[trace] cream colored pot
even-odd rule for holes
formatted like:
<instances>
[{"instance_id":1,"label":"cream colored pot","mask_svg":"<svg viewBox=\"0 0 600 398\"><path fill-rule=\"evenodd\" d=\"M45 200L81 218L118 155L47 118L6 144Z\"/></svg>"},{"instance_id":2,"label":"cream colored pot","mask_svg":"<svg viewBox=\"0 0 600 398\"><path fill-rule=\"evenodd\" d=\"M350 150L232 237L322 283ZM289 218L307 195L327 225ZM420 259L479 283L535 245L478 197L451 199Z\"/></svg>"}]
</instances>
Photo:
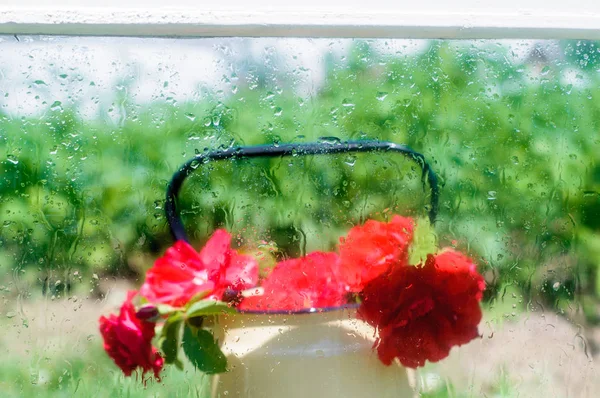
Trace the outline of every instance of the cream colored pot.
<instances>
[{"instance_id":1,"label":"cream colored pot","mask_svg":"<svg viewBox=\"0 0 600 398\"><path fill-rule=\"evenodd\" d=\"M414 382L409 382L409 375L406 369L396 365L384 366L373 351L374 331L369 325L356 319L356 309L342 309L328 312L289 315L245 314L219 317L214 326L215 335L222 344L223 351L228 357L229 372L214 377L212 397L277 398L361 397L397 398L414 396Z\"/></svg>"}]
</instances>

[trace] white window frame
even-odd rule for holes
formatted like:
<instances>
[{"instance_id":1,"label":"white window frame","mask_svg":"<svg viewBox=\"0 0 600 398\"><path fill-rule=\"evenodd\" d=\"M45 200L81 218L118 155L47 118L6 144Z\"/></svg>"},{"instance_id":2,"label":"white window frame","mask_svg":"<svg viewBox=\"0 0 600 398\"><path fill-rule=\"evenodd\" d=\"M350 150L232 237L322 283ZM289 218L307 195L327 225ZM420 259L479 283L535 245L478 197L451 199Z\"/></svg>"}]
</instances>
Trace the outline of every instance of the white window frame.
<instances>
[{"instance_id":1,"label":"white window frame","mask_svg":"<svg viewBox=\"0 0 600 398\"><path fill-rule=\"evenodd\" d=\"M200 0L102 0L93 2L89 0L2 0L0 7L0 34L18 34L162 37L274 37L389 38L492 39L600 39L600 0L502 0L501 5L479 0L423 0L419 1L357 0L300 0L291 5L274 1L213 0L210 6Z\"/></svg>"}]
</instances>

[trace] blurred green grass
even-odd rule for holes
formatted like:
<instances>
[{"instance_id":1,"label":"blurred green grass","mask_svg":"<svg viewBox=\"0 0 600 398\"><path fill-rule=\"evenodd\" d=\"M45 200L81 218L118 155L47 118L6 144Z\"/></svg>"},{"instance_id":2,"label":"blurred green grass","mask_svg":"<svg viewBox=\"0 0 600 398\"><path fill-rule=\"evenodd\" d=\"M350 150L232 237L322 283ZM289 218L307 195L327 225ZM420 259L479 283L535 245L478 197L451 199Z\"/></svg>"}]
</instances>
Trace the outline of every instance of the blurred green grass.
<instances>
[{"instance_id":1,"label":"blurred green grass","mask_svg":"<svg viewBox=\"0 0 600 398\"><path fill-rule=\"evenodd\" d=\"M145 386L137 376L125 377L104 352L98 340L86 346L82 345L77 348L83 351L78 355L73 353L69 355L61 354L54 357L46 357L43 352L32 356L28 359L8 356L0 364L0 385L3 397L126 397L130 398L141 397L190 397L205 398L209 397L208 380L206 375L196 372L191 365L183 372L168 366L163 372L161 381L148 380Z\"/></svg>"}]
</instances>

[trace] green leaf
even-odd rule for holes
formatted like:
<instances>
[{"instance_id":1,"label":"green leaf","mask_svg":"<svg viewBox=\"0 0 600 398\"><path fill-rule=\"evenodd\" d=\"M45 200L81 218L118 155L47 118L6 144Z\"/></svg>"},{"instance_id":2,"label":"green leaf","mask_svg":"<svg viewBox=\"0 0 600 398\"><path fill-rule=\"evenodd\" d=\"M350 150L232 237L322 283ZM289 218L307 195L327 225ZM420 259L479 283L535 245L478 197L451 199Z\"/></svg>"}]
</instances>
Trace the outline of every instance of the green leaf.
<instances>
[{"instance_id":1,"label":"green leaf","mask_svg":"<svg viewBox=\"0 0 600 398\"><path fill-rule=\"evenodd\" d=\"M191 305L186 312L187 318L192 318L201 316L212 315L216 315L224 313L235 313L236 311L234 308L230 307L227 303L218 301L210 300L201 300Z\"/></svg>"},{"instance_id":2,"label":"green leaf","mask_svg":"<svg viewBox=\"0 0 600 398\"><path fill-rule=\"evenodd\" d=\"M178 356L181 326L183 320L180 313L177 313L168 318L163 327L161 333L161 337L159 341L159 345L164 356L165 362L168 364L175 364L181 367L181 363L176 356Z\"/></svg>"},{"instance_id":3,"label":"green leaf","mask_svg":"<svg viewBox=\"0 0 600 398\"><path fill-rule=\"evenodd\" d=\"M190 305L203 299L209 295L212 291L213 290L206 290L196 294L188 301L188 305Z\"/></svg>"},{"instance_id":4,"label":"green leaf","mask_svg":"<svg viewBox=\"0 0 600 398\"><path fill-rule=\"evenodd\" d=\"M156 307L161 315L169 315L175 312L184 310L180 307L175 307L165 304L158 304Z\"/></svg>"},{"instance_id":5,"label":"green leaf","mask_svg":"<svg viewBox=\"0 0 600 398\"><path fill-rule=\"evenodd\" d=\"M425 261L428 254L434 254L438 251L437 242L437 237L434 228L430 223L428 218L418 218L416 221L413 237L413 241L409 249L409 264L416 265Z\"/></svg>"},{"instance_id":6,"label":"green leaf","mask_svg":"<svg viewBox=\"0 0 600 398\"><path fill-rule=\"evenodd\" d=\"M225 372L227 369L227 359L215 341L212 334L208 330L194 328L187 324L185 324L182 344L184 353L197 369L207 374L213 374Z\"/></svg>"}]
</instances>

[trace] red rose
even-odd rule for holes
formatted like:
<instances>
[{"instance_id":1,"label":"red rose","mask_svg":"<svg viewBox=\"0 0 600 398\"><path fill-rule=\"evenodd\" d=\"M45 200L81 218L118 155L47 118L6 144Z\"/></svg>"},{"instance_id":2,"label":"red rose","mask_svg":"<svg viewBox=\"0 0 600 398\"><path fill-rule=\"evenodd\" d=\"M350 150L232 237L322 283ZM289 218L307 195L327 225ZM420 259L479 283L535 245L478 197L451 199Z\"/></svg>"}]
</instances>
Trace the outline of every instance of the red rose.
<instances>
[{"instance_id":1,"label":"red rose","mask_svg":"<svg viewBox=\"0 0 600 398\"><path fill-rule=\"evenodd\" d=\"M142 376L148 371L153 371L156 378L160 380L159 374L163 366L163 359L151 343L155 333L155 324L138 319L133 305L131 301L137 292L131 290L121 308L118 316L111 314L108 318L101 316L99 320L101 334L104 340L104 349L126 376L130 376L137 367L142 367Z\"/></svg>"},{"instance_id":2,"label":"red rose","mask_svg":"<svg viewBox=\"0 0 600 398\"><path fill-rule=\"evenodd\" d=\"M147 271L146 279L140 290L140 294L152 303L161 303L176 306L182 306L199 293L204 293L209 298L221 300L226 289L243 290L254 286L258 279L258 269L256 260L252 256L240 255L230 247L231 236L224 230L217 230L198 254L189 244L183 241L179 241L166 251L165 255L157 260L152 268Z\"/></svg>"},{"instance_id":3,"label":"red rose","mask_svg":"<svg viewBox=\"0 0 600 398\"><path fill-rule=\"evenodd\" d=\"M335 307L346 304L344 285L339 278L339 258L336 253L313 252L302 258L286 260L278 263L269 276L262 284L264 291L263 295L245 298L240 305L240 309L247 310L274 311L296 311L311 308Z\"/></svg>"},{"instance_id":4,"label":"red rose","mask_svg":"<svg viewBox=\"0 0 600 398\"><path fill-rule=\"evenodd\" d=\"M406 257L408 252L408 247L411 242L414 225L412 218L407 218L395 215L389 223L372 220L368 220L364 225L351 228L346 238L341 238L339 248L341 263L341 275L348 285L349 291L354 292L360 292L365 284L384 272L388 270L389 266Z\"/></svg>"},{"instance_id":5,"label":"red rose","mask_svg":"<svg viewBox=\"0 0 600 398\"><path fill-rule=\"evenodd\" d=\"M389 365L396 357L404 366L411 367L423 366L426 360L436 362L446 357L453 346L465 344L478 336L478 327L482 314L479 304L485 285L483 277L476 271L476 266L470 259L458 252L449 250L434 256L430 254L424 266L397 265L388 272L372 280L361 293L362 303L358 311L359 317L378 329L379 334L376 346L379 357L384 364Z\"/></svg>"}]
</instances>

